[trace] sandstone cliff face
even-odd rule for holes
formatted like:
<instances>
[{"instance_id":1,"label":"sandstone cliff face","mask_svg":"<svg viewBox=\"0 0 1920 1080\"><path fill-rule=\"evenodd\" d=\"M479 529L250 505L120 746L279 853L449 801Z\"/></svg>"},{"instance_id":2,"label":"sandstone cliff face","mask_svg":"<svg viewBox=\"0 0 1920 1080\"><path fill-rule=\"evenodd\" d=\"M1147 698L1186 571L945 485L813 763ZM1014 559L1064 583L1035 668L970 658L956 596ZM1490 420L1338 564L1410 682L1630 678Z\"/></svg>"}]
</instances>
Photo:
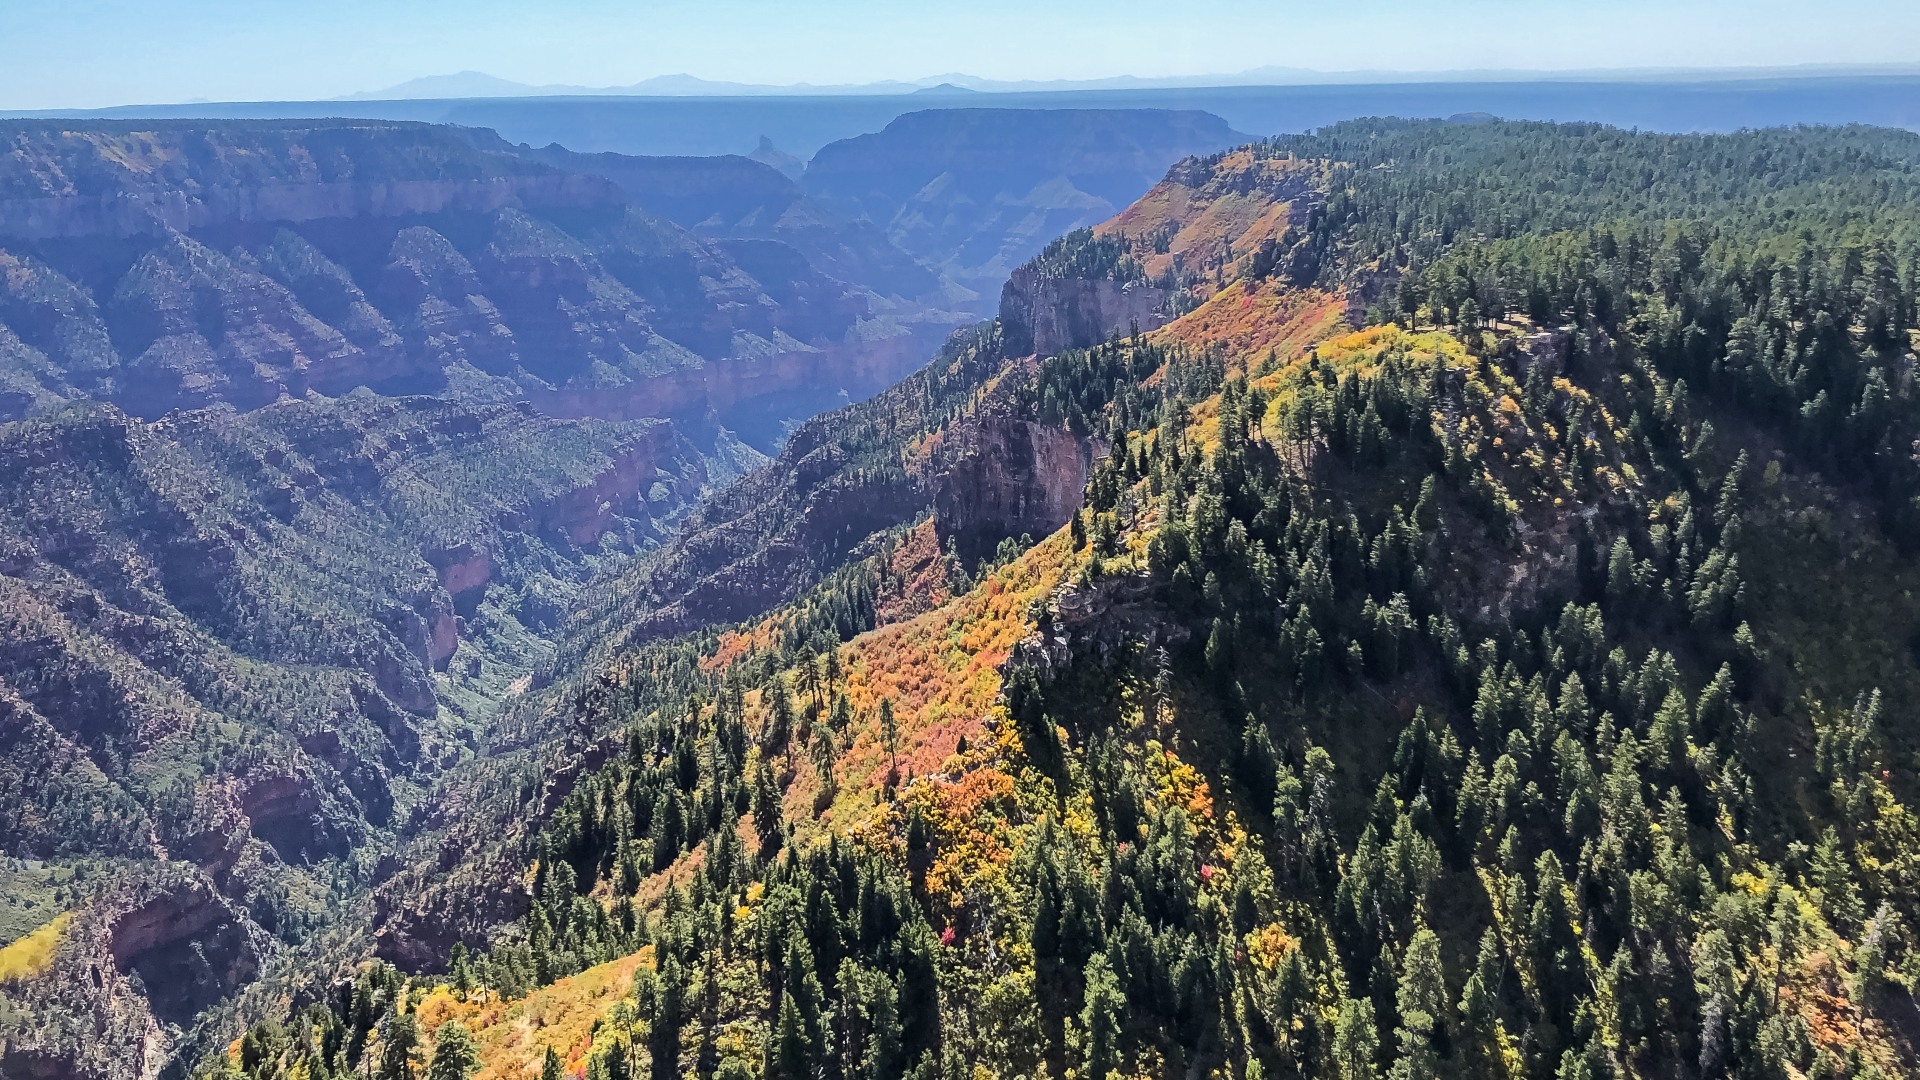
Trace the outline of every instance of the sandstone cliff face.
<instances>
[{"instance_id":1,"label":"sandstone cliff face","mask_svg":"<svg viewBox=\"0 0 1920 1080\"><path fill-rule=\"evenodd\" d=\"M1054 592L1036 630L1018 643L1002 669L1021 664L1034 666L1045 682L1066 671L1077 657L1090 655L1102 660L1125 649L1139 648L1148 651L1178 645L1191 637L1188 627L1168 616L1149 573L1105 577L1088 585L1069 581Z\"/></svg>"},{"instance_id":2,"label":"sandstone cliff face","mask_svg":"<svg viewBox=\"0 0 1920 1080\"><path fill-rule=\"evenodd\" d=\"M1089 347L1113 335L1156 329L1170 320L1164 309L1169 296L1167 291L1142 282L1053 278L1028 265L1015 270L1002 290L1000 311L1010 353L1052 356L1069 349Z\"/></svg>"},{"instance_id":3,"label":"sandstone cliff face","mask_svg":"<svg viewBox=\"0 0 1920 1080\"><path fill-rule=\"evenodd\" d=\"M532 389L527 398L549 415L624 420L644 417L681 416L707 409L721 416L739 416L760 403L788 401L796 407L786 415L823 411L870 396L908 376L923 364L932 346L921 333L907 332L875 340L833 344L822 348L741 350L745 355L687 364L619 387Z\"/></svg>"},{"instance_id":4,"label":"sandstone cliff face","mask_svg":"<svg viewBox=\"0 0 1920 1080\"><path fill-rule=\"evenodd\" d=\"M1026 534L1038 538L1050 535L1064 525L1084 504L1084 489L1092 467L1108 450L1104 440L1079 439L1064 428L1006 415L973 416L954 424L943 436L939 470L932 482L934 509L942 534L956 537L963 551L989 548L1002 537Z\"/></svg>"}]
</instances>

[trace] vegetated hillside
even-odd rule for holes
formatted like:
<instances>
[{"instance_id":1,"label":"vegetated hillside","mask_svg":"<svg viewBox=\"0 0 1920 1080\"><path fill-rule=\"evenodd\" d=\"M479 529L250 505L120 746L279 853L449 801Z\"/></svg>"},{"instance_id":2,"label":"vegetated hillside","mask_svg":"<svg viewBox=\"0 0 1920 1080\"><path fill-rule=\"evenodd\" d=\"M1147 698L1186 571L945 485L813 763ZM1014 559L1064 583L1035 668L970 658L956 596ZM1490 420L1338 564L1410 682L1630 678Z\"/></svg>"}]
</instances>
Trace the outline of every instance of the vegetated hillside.
<instances>
[{"instance_id":1,"label":"vegetated hillside","mask_svg":"<svg viewBox=\"0 0 1920 1080\"><path fill-rule=\"evenodd\" d=\"M1168 110L938 109L901 115L881 131L824 146L809 163L803 180L807 192L830 207L872 220L899 246L928 261L953 279L991 298L1009 273L1062 233L1103 222L1149 189L1169 165L1188 156L1221 150L1244 138L1210 113Z\"/></svg>"},{"instance_id":2,"label":"vegetated hillside","mask_svg":"<svg viewBox=\"0 0 1920 1080\"><path fill-rule=\"evenodd\" d=\"M202 1012L328 935L353 930L350 913L436 777L484 746L498 702L552 656L548 642L595 563L658 542L703 493L760 459L737 442L733 458L704 458L665 421L556 421L519 406L383 399L363 391L335 400L287 401L244 414L204 409L145 424L110 405L70 405L0 431L0 745L9 782L0 791L0 850L72 873L32 911L16 911L25 933L65 918L68 949L10 1005L5 1033L8 1076L36 1068L112 1071L138 1058L120 1035L96 1046L95 1023L133 1025L154 1069L180 1048ZM10 909L31 896L9 890Z\"/></svg>"},{"instance_id":3,"label":"vegetated hillside","mask_svg":"<svg viewBox=\"0 0 1920 1080\"><path fill-rule=\"evenodd\" d=\"M669 545L591 591L585 621L570 634L575 656L604 655L634 643L755 616L794 597L870 547L870 538L930 511L956 558L977 559L1018 534L1044 535L1072 516L1093 459L1106 452L1105 434L1068 400L1035 396L1036 356L1095 345L1113 335L1153 328L1203 304L1203 311L1173 324L1154 341L1218 347L1250 343L1295 352L1348 319L1348 305L1324 290L1294 288L1291 276L1313 280L1313 261L1286 277L1273 275L1309 243L1301 227L1325 196L1314 184L1327 169L1295 160L1261 159L1248 150L1182 164L1117 221L1137 226L1132 236L1111 222L1058 239L1016 270L1003 290L996 323L956 334L934 363L868 402L817 418L798 429L774 462L699 508ZM1097 381L1049 389L1074 396L1110 392ZM1233 240L1244 242L1255 233L1247 258L1233 256ZM1230 264L1237 284L1224 285Z\"/></svg>"},{"instance_id":4,"label":"vegetated hillside","mask_svg":"<svg viewBox=\"0 0 1920 1080\"><path fill-rule=\"evenodd\" d=\"M955 319L910 302L930 276L903 253L830 221L734 237L694 236L605 178L520 159L497 139L423 125L357 121L265 122L11 122L5 130L13 149L0 168L0 416L20 418L75 398L108 400L141 417L222 401L246 410L312 390L335 395L363 384L383 393L433 393L470 401L530 400L552 415L717 417L771 450L789 423L883 387L915 368ZM580 158L551 147L547 155L580 166Z\"/></svg>"},{"instance_id":5,"label":"vegetated hillside","mask_svg":"<svg viewBox=\"0 0 1920 1080\"><path fill-rule=\"evenodd\" d=\"M571 649L581 665L516 708L513 723L552 747L548 779L494 802L530 829L527 914L503 932L472 924L442 965L412 975L378 963L253 1027L208 1073L282 1076L471 1061L490 1075L896 1076L1048 1075L1892 1077L1915 1070L1916 825L1907 770L1915 746L1913 389L1919 136L1856 128L1668 138L1589 126L1366 121L1245 151L1324 164L1323 200L1280 259L1238 250L1189 314L1151 334L992 364L977 352L978 397L1020 421L1107 449L1067 527L928 574L941 516L859 545L789 604L741 627ZM855 410L843 429L880 445L821 443L806 455L909 461L932 441L927 423L887 425ZM1077 240L1088 282L1124 280L1137 236ZM801 457L760 498L796 500L819 475ZM877 602L911 591L939 606Z\"/></svg>"},{"instance_id":6,"label":"vegetated hillside","mask_svg":"<svg viewBox=\"0 0 1920 1080\"><path fill-rule=\"evenodd\" d=\"M1107 451L1103 433L1082 424L1062 426L1060 414L1036 412L1030 391L1039 366L1030 344L1010 340L1007 328L1020 326L1008 288L1000 319L956 333L927 367L869 401L818 417L797 429L774 461L708 501L692 514L670 544L595 586L585 601L585 619L570 630L568 663L610 654L632 644L752 617L791 600L848 562L873 555L876 537L928 517L936 519L940 548L971 561L993 553L1000 541L1020 535L1045 536L1074 513L1093 462ZM1082 229L1015 272L1056 302L1047 334L1063 347L1087 347L1125 329L1136 298L1126 293L1121 304L1073 303L1073 296L1112 296L1110 267L1056 256L1062 247L1087 247L1091 235Z\"/></svg>"}]
</instances>

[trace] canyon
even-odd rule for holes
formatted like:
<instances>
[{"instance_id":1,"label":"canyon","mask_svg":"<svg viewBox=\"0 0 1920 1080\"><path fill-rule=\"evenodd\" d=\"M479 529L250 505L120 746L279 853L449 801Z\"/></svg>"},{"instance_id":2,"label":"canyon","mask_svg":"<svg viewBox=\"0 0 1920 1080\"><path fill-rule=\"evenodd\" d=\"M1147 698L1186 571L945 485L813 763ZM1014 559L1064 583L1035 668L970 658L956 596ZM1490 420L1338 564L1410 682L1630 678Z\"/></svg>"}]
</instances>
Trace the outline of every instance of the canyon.
<instances>
[{"instance_id":1,"label":"canyon","mask_svg":"<svg viewBox=\"0 0 1920 1080\"><path fill-rule=\"evenodd\" d=\"M896 381L934 348L955 320L898 292L939 286L911 257L850 223L829 220L746 235L702 236L639 207L615 181L475 145L461 131L417 125L325 120L311 123L92 125L7 123L5 135L19 149L0 165L0 404L10 419L37 414L70 399L107 400L142 418L224 402L246 410L311 391L334 396L361 385L382 393L434 393L468 401L531 400L554 416L676 417L739 428L749 443L771 450L793 421ZM770 168L736 159L784 184Z\"/></svg>"}]
</instances>

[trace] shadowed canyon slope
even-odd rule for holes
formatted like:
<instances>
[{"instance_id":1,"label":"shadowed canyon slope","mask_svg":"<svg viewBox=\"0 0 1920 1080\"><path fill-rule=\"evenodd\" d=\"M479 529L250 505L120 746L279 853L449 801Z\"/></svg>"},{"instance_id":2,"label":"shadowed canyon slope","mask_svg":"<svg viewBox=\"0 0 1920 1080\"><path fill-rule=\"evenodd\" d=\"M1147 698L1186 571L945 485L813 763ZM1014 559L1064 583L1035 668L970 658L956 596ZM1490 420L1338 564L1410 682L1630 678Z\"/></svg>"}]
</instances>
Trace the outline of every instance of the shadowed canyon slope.
<instances>
[{"instance_id":1,"label":"shadowed canyon slope","mask_svg":"<svg viewBox=\"0 0 1920 1080\"><path fill-rule=\"evenodd\" d=\"M1149 189L1176 160L1223 150L1245 139L1216 116L1200 111L943 109L901 115L883 130L827 145L809 162L803 182L808 193L826 205L872 221L900 246L918 255L958 281L993 297L1008 274L1060 234L1105 221Z\"/></svg>"}]
</instances>

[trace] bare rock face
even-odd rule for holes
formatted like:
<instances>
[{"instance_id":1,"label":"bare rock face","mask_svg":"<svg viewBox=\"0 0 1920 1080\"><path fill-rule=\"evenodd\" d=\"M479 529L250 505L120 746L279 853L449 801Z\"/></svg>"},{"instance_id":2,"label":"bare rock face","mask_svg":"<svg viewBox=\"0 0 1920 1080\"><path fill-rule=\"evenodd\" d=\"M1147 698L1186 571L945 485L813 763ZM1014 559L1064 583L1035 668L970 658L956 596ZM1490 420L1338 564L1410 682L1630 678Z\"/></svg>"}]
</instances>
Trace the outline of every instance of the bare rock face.
<instances>
[{"instance_id":1,"label":"bare rock face","mask_svg":"<svg viewBox=\"0 0 1920 1080\"><path fill-rule=\"evenodd\" d=\"M1073 348L1085 348L1105 340L1111 335L1153 330L1169 321L1164 309L1168 296L1165 290L1144 283L1050 277L1030 265L1015 270L1002 291L1000 311L1011 354L1019 355L1030 353L1045 357Z\"/></svg>"},{"instance_id":2,"label":"bare rock face","mask_svg":"<svg viewBox=\"0 0 1920 1080\"><path fill-rule=\"evenodd\" d=\"M275 951L275 941L197 872L174 863L138 869L79 902L47 969L8 983L0 993L7 1007L0 1022L0 1074L9 1077L58 1077L88 1080L152 1080L160 1075L179 1049L170 1033L253 978Z\"/></svg>"},{"instance_id":3,"label":"bare rock face","mask_svg":"<svg viewBox=\"0 0 1920 1080\"><path fill-rule=\"evenodd\" d=\"M1083 493L1092 465L1107 452L1104 440L1082 440L1063 428L1008 416L974 416L954 425L942 443L943 465L933 483L934 505L942 534L956 536L964 549L987 546L1004 536L1047 536L1062 527L1083 504Z\"/></svg>"},{"instance_id":4,"label":"bare rock face","mask_svg":"<svg viewBox=\"0 0 1920 1080\"><path fill-rule=\"evenodd\" d=\"M1147 650L1177 645L1191 636L1187 627L1167 616L1164 605L1157 602L1156 588L1149 573L1139 573L1101 578L1088 584L1069 582L1056 589L1034 632L1018 642L1005 667L1022 664L1033 666L1045 682L1066 670L1077 656L1088 655L1103 660L1123 649L1135 646Z\"/></svg>"},{"instance_id":5,"label":"bare rock face","mask_svg":"<svg viewBox=\"0 0 1920 1080\"><path fill-rule=\"evenodd\" d=\"M494 574L494 561L491 552L484 547L470 542L444 549L435 549L423 552L424 557L439 572L441 586L451 596L457 599L473 589L484 587Z\"/></svg>"},{"instance_id":6,"label":"bare rock face","mask_svg":"<svg viewBox=\"0 0 1920 1080\"><path fill-rule=\"evenodd\" d=\"M1573 335L1567 331L1550 329L1515 338L1502 339L1500 354L1501 358L1516 366L1523 378L1530 376L1536 369L1549 378L1558 376L1565 370L1568 352L1572 344Z\"/></svg>"}]
</instances>

